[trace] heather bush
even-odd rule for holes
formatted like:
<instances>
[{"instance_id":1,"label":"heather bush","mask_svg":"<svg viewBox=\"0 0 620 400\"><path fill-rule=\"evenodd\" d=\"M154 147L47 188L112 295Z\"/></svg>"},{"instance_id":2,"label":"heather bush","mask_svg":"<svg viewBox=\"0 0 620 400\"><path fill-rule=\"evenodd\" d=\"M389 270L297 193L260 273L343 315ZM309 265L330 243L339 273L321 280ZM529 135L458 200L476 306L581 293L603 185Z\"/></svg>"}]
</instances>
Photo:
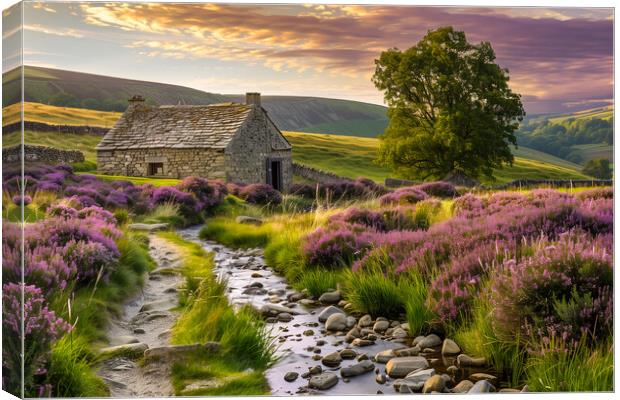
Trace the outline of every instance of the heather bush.
<instances>
[{"instance_id":1,"label":"heather bush","mask_svg":"<svg viewBox=\"0 0 620 400\"><path fill-rule=\"evenodd\" d=\"M334 268L350 264L354 260L361 257L365 251L372 246L372 235L362 228L351 226L346 227L328 229L320 228L306 237L303 253L308 264L313 265Z\"/></svg>"},{"instance_id":2,"label":"heather bush","mask_svg":"<svg viewBox=\"0 0 620 400\"><path fill-rule=\"evenodd\" d=\"M242 188L239 194L240 197L249 203L261 205L276 205L281 203L282 197L280 193L271 186L266 184L251 184Z\"/></svg>"},{"instance_id":3,"label":"heather bush","mask_svg":"<svg viewBox=\"0 0 620 400\"><path fill-rule=\"evenodd\" d=\"M581 200L589 200L587 199L595 200L603 198L608 199L613 199L613 188L609 187L604 188L598 188L586 190L578 193L576 197Z\"/></svg>"},{"instance_id":4,"label":"heather bush","mask_svg":"<svg viewBox=\"0 0 620 400\"><path fill-rule=\"evenodd\" d=\"M564 235L556 242L550 242L544 238L533 245L533 254L520 260L508 259L492 278L492 298L494 306L494 317L501 332L505 335L513 336L518 333L521 338L535 338L531 346L535 348L538 343L548 343L551 337L557 337L568 343L577 344L583 335L593 340L604 338L612 333L613 299L612 288L613 282L612 257L608 248L582 233L572 232Z\"/></svg>"},{"instance_id":5,"label":"heather bush","mask_svg":"<svg viewBox=\"0 0 620 400\"><path fill-rule=\"evenodd\" d=\"M360 177L355 180L355 184L364 187L367 194L367 196L380 196L389 193L389 190L384 186L373 181L373 180L366 178Z\"/></svg>"},{"instance_id":6,"label":"heather bush","mask_svg":"<svg viewBox=\"0 0 620 400\"><path fill-rule=\"evenodd\" d=\"M317 194L317 186L303 183L292 183L289 188L289 192L294 195L302 197L308 199L315 199Z\"/></svg>"},{"instance_id":7,"label":"heather bush","mask_svg":"<svg viewBox=\"0 0 620 400\"><path fill-rule=\"evenodd\" d=\"M164 187L166 186L157 188L153 191L152 200L152 205L159 205L167 203L175 204L179 206L179 212L185 217L189 219L196 219L196 213L200 211L200 207L196 199L192 194L184 192L172 187Z\"/></svg>"},{"instance_id":8,"label":"heather bush","mask_svg":"<svg viewBox=\"0 0 620 400\"><path fill-rule=\"evenodd\" d=\"M97 242L71 241L64 246L63 251L64 257L70 264L75 266L77 271L76 280L77 284L87 284L93 282L98 279L106 279L118 261L121 252L112 252L102 244Z\"/></svg>"},{"instance_id":9,"label":"heather bush","mask_svg":"<svg viewBox=\"0 0 620 400\"><path fill-rule=\"evenodd\" d=\"M220 182L210 182L206 179L198 177L187 177L180 182L176 187L181 191L193 194L197 198L200 209L207 209L220 204L223 198L228 192L225 185Z\"/></svg>"},{"instance_id":10,"label":"heather bush","mask_svg":"<svg viewBox=\"0 0 620 400\"><path fill-rule=\"evenodd\" d=\"M442 198L451 198L458 197L459 194L454 185L448 182L438 181L436 182L430 182L421 184L413 187L431 196Z\"/></svg>"},{"instance_id":11,"label":"heather bush","mask_svg":"<svg viewBox=\"0 0 620 400\"><path fill-rule=\"evenodd\" d=\"M24 372L24 392L27 397L38 397L46 395L43 376L46 370L50 345L70 329L69 324L53 312L48 309L41 289L31 285L23 286L23 293L24 299L22 315L22 285L14 283L3 284L2 304L3 312L3 389L18 396L20 392L22 364L21 356L22 340L25 348L23 364ZM24 328L22 339L22 316Z\"/></svg>"},{"instance_id":12,"label":"heather bush","mask_svg":"<svg viewBox=\"0 0 620 400\"><path fill-rule=\"evenodd\" d=\"M85 207L79 210L77 213L78 218L82 219L89 218L95 218L100 220L108 224L116 224L117 221L114 215L110 212L106 210L101 207L95 206L88 206L90 207Z\"/></svg>"},{"instance_id":13,"label":"heather bush","mask_svg":"<svg viewBox=\"0 0 620 400\"><path fill-rule=\"evenodd\" d=\"M428 195L424 192L420 190L415 187L407 187L398 189L391 193L384 195L379 198L380 205L414 204L420 201L427 199Z\"/></svg>"}]
</instances>

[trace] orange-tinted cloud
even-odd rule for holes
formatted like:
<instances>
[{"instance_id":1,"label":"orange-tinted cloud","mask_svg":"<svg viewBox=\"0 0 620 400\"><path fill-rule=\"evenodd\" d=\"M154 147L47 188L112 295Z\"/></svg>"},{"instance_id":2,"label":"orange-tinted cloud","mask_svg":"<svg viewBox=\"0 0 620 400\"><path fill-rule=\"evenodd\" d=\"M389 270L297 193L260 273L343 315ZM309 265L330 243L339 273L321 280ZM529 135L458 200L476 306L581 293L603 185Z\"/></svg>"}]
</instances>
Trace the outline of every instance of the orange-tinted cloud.
<instances>
[{"instance_id":1,"label":"orange-tinted cloud","mask_svg":"<svg viewBox=\"0 0 620 400\"><path fill-rule=\"evenodd\" d=\"M496 51L499 63L510 70L512 83L515 90L526 95L530 106L538 102L544 108L551 102L580 102L612 98L613 40L612 9L474 8L310 5L306 6L274 5L266 6L250 5L135 3L89 3L81 6L87 23L150 34L153 40L137 40L128 45L147 56L175 58L207 58L241 61L250 64L261 64L276 70L314 71L366 79L372 74L375 59L382 50L393 47L404 49L414 45L428 30L447 25L466 32L471 42L490 41Z\"/></svg>"}]
</instances>

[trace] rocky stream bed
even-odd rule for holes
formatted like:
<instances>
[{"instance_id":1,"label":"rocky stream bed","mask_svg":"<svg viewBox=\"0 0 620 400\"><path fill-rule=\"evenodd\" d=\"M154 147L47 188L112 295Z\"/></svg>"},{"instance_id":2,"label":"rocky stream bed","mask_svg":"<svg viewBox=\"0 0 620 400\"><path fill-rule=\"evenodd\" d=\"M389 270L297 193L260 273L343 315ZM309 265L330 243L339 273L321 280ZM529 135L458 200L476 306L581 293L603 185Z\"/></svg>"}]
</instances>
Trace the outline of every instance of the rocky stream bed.
<instances>
[{"instance_id":1,"label":"rocky stream bed","mask_svg":"<svg viewBox=\"0 0 620 400\"><path fill-rule=\"evenodd\" d=\"M206 250L214 253L215 273L227 282L229 302L235 307L248 304L257 309L267 321L277 347L276 353L277 361L267 370L266 375L273 395L289 395L309 393L335 394L386 394L419 392L478 393L494 391L517 392L521 389L507 388L483 359L470 357L462 353L458 345L451 340L433 335L410 338L408 324L403 320L374 319L367 315L355 315L337 290L323 294L318 300L293 290L286 280L265 265L261 249L233 250L215 242L198 238L199 226L178 231L185 239L201 244ZM171 357L199 347L217 350L217 343L174 346L169 344L170 330L178 316L174 309L178 301L178 290L184 281L177 271L181 262L173 247L164 240L151 235L150 252L158 267L150 273L141 294L127 303L122 317L112 323L107 333L111 346L101 351L109 356L100 366L100 376L107 382L112 397L160 397L174 395L170 380ZM143 362L134 361L143 355Z\"/></svg>"}]
</instances>

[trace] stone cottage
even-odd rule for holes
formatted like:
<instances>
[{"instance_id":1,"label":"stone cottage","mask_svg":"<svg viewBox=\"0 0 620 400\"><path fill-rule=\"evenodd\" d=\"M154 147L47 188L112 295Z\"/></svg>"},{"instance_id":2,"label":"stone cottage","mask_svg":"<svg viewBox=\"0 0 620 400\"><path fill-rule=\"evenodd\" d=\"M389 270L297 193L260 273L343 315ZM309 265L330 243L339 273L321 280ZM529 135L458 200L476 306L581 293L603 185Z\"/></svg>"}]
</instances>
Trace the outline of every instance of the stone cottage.
<instances>
[{"instance_id":1,"label":"stone cottage","mask_svg":"<svg viewBox=\"0 0 620 400\"><path fill-rule=\"evenodd\" d=\"M246 104L228 103L193 106L164 106L154 107L146 105L143 97L135 96L129 100L128 108L115 125L104 137L97 147L97 168L100 173L117 175L181 178L189 176L197 176L229 182L252 183L266 183L281 191L287 190L292 180L292 149L290 144L275 125L261 106L260 93L246 93Z\"/></svg>"}]
</instances>

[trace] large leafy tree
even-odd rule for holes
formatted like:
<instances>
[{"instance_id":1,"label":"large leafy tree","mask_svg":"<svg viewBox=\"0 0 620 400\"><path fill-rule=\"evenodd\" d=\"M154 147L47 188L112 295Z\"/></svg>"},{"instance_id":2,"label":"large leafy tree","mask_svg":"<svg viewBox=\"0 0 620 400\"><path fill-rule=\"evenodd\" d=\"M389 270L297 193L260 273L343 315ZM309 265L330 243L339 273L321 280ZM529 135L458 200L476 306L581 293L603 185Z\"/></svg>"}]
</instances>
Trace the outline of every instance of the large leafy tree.
<instances>
[{"instance_id":1,"label":"large leafy tree","mask_svg":"<svg viewBox=\"0 0 620 400\"><path fill-rule=\"evenodd\" d=\"M511 91L508 85L508 71L495 63L495 54L488 41L477 44L468 43L464 32L456 31L451 27L444 27L436 30L432 30L414 46L403 52L395 48L383 52L375 62L376 66L373 82L379 90L383 91L388 105L390 122L381 139L378 161L382 164L393 168L398 175L412 179L440 179L450 172L460 172L472 177L483 175L491 178L493 169L514 161L510 145L517 145L514 133L525 114L519 95Z\"/></svg>"}]
</instances>

